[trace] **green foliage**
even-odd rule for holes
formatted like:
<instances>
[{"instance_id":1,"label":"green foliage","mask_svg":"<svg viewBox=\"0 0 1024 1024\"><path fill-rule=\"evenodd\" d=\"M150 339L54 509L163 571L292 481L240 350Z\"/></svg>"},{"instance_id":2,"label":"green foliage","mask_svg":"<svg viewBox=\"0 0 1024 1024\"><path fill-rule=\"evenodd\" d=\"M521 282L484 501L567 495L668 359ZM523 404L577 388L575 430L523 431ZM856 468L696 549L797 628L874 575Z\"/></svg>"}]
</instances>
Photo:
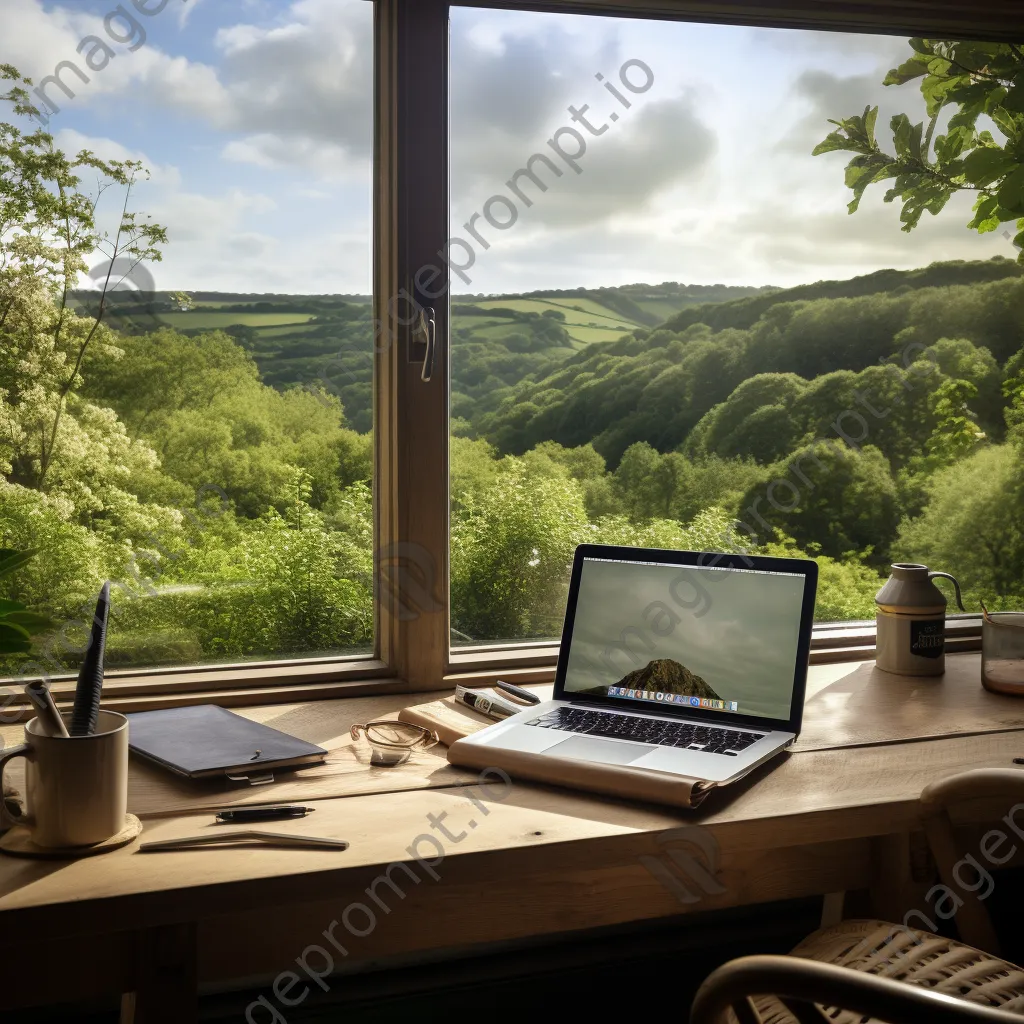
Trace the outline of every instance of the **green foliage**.
<instances>
[{"instance_id":1,"label":"green foliage","mask_svg":"<svg viewBox=\"0 0 1024 1024\"><path fill-rule=\"evenodd\" d=\"M7 598L0 598L0 655L21 655L30 653L32 648L32 635L53 627L52 623L46 616L31 611L21 602ZM34 555L34 551L21 552L5 548L0 548L0 580L4 580L30 561Z\"/></svg>"},{"instance_id":2,"label":"green foliage","mask_svg":"<svg viewBox=\"0 0 1024 1024\"><path fill-rule=\"evenodd\" d=\"M1024 368L1018 370L1014 373L1017 367L1008 365L1008 375L1003 387L1003 392L1009 402L1005 414L1010 438L1019 446L1024 448ZM1017 362L1024 366L1024 358ZM1023 348L1020 357L1024 357Z\"/></svg>"},{"instance_id":3,"label":"green foliage","mask_svg":"<svg viewBox=\"0 0 1024 1024\"><path fill-rule=\"evenodd\" d=\"M971 413L967 403L978 396L978 389L971 381L951 380L942 384L930 397L929 404L937 422L935 429L927 444L929 454L944 464L950 464L972 451L986 436L979 429L975 418Z\"/></svg>"},{"instance_id":4,"label":"green foliage","mask_svg":"<svg viewBox=\"0 0 1024 1024\"><path fill-rule=\"evenodd\" d=\"M854 214L869 186L882 181L893 181L884 198L886 202L901 200L903 231L913 231L925 211L937 216L956 192L971 191L977 195L970 227L982 233L996 230L1004 222L1016 220L1019 232L1014 242L1024 248L1024 52L1014 43L957 42L911 38L912 56L886 76L885 85L902 85L916 80L925 103L926 119L914 125L905 113L891 118L892 151L884 151L876 136L877 107L869 107L861 114L830 122L838 127L813 151L815 155L837 151L855 153L846 168L846 183L854 194L848 210ZM953 109L944 134L935 134L947 109ZM978 125L983 117L994 124L1001 137Z\"/></svg>"},{"instance_id":5,"label":"green foliage","mask_svg":"<svg viewBox=\"0 0 1024 1024\"><path fill-rule=\"evenodd\" d=\"M690 307L669 318L664 326L680 333L695 324L705 324L717 332L728 328L749 329L775 305L796 302L846 298L851 299L925 289L980 285L1021 277L1021 268L1010 259L996 258L983 262L947 261L908 271L884 269L842 281L820 281L785 289L763 289L759 295Z\"/></svg>"},{"instance_id":6,"label":"green foliage","mask_svg":"<svg viewBox=\"0 0 1024 1024\"><path fill-rule=\"evenodd\" d=\"M921 516L903 523L897 545L903 559L919 561L954 574L962 585L968 607L977 609L979 597L991 608L1020 607L1024 599L1024 526L1021 511L1024 506L1024 462L1021 451L1012 444L986 447L936 473L928 486L928 501Z\"/></svg>"},{"instance_id":7,"label":"green foliage","mask_svg":"<svg viewBox=\"0 0 1024 1024\"><path fill-rule=\"evenodd\" d=\"M696 323L676 332L668 327L591 348L569 358L546 376L531 377L487 400L494 410L460 406L460 415L474 416L473 429L503 452L520 454L549 439L572 449L589 443L614 466L631 445L642 441L662 453L680 447L693 460L713 454L772 462L814 436L835 435L829 425L847 408L868 416L876 443L899 467L922 452L935 424L926 396L947 377L968 380L979 388L974 412L984 432L1001 436L1003 399L999 366L1018 351L1024 330L1024 283L1016 266L1004 260L990 265L1012 267L1012 275L980 283L906 289L899 293L784 301L789 293L778 293L752 326L743 329ZM867 411L858 393L879 410L887 410L902 393L909 399L881 418ZM926 349L941 375L909 368L924 359ZM970 264L964 275L969 281L980 264Z\"/></svg>"},{"instance_id":8,"label":"green foliage","mask_svg":"<svg viewBox=\"0 0 1024 1024\"><path fill-rule=\"evenodd\" d=\"M265 385L251 356L231 337L218 331L190 339L166 328L143 336L123 338L123 357L94 365L88 392L108 397L131 430L146 437L159 457L164 474L192 488L204 484L217 485L245 516L257 516L271 506L283 511L290 501L288 494L296 470L303 471L310 485L310 504L322 509L340 488L371 476L369 440L345 428L340 402L332 395L295 388L280 392Z\"/></svg>"},{"instance_id":9,"label":"green foliage","mask_svg":"<svg viewBox=\"0 0 1024 1024\"><path fill-rule=\"evenodd\" d=\"M839 442L816 442L793 453L786 462L773 465L768 483L749 490L742 502L741 519L764 544L789 536L804 550L818 549L827 557L839 560L865 559L882 565L888 561L888 552L900 522L896 486L887 460L877 448L869 445L858 449Z\"/></svg>"},{"instance_id":10,"label":"green foliage","mask_svg":"<svg viewBox=\"0 0 1024 1024\"><path fill-rule=\"evenodd\" d=\"M112 660L130 663L169 663L177 661L283 656L373 647L371 495L366 484L358 484L341 494L329 514L312 508L296 493L294 503L282 513L272 508L253 521L225 514L221 523L210 524L173 566L168 579L129 600L118 601L112 610L118 641Z\"/></svg>"},{"instance_id":11,"label":"green foliage","mask_svg":"<svg viewBox=\"0 0 1024 1024\"><path fill-rule=\"evenodd\" d=\"M511 458L502 461L499 473L483 501L464 496L464 512L453 519L451 529L451 595L453 623L461 634L475 641L557 635L563 614L568 573L575 547L584 537L587 524L581 489L574 480L553 476L529 477L523 460Z\"/></svg>"},{"instance_id":12,"label":"green foliage","mask_svg":"<svg viewBox=\"0 0 1024 1024\"><path fill-rule=\"evenodd\" d=\"M697 456L715 454L725 457L751 457L760 464L770 464L792 450L799 438L799 433L791 413L794 403L807 390L808 382L795 374L764 373L756 375L740 383L726 401L714 407L698 423L685 442L684 451Z\"/></svg>"},{"instance_id":13,"label":"green foliage","mask_svg":"<svg viewBox=\"0 0 1024 1024\"><path fill-rule=\"evenodd\" d=\"M0 310L0 333L9 358L0 379L0 401L7 402L6 418L11 437L8 454L13 480L42 490L77 431L64 422L75 392L80 388L82 362L92 351L110 346L112 339L102 326L107 293L142 262L161 260L160 245L166 242L166 231L129 208L134 186L147 173L137 161L102 161L85 149L72 159L55 147L53 137L41 129L26 134L8 122L0 123ZM110 260L94 317L77 316L67 302L80 274L87 269L86 258L98 250ZM0 79L15 83L1 96L19 116L39 116L25 87L33 84L10 65L0 65ZM98 227L97 212L102 196L111 189L123 192L122 210L113 234ZM96 192L90 195L78 190L85 172L97 178Z\"/></svg>"}]
</instances>

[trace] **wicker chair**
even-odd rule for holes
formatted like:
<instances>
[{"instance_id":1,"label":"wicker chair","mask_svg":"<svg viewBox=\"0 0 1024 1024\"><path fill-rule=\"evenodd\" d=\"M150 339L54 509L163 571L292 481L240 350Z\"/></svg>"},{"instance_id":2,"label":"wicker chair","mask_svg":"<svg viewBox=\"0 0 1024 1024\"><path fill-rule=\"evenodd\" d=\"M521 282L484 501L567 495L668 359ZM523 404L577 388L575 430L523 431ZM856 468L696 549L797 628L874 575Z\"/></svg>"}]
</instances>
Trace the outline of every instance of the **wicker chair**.
<instances>
[{"instance_id":1,"label":"wicker chair","mask_svg":"<svg viewBox=\"0 0 1024 1024\"><path fill-rule=\"evenodd\" d=\"M955 916L962 943L905 926L879 921L847 921L811 934L787 956L753 956L731 961L712 973L697 992L691 1012L691 1024L863 1024L874 1020L897 1024L966 1024L970 1022L1020 1022L1024 1016L1024 971L998 957L998 941L983 901L957 877L958 852L947 807L959 801L1012 797L1024 801L1024 770L983 769L964 773L929 785L920 796L925 829L942 881L963 901Z\"/></svg>"}]
</instances>

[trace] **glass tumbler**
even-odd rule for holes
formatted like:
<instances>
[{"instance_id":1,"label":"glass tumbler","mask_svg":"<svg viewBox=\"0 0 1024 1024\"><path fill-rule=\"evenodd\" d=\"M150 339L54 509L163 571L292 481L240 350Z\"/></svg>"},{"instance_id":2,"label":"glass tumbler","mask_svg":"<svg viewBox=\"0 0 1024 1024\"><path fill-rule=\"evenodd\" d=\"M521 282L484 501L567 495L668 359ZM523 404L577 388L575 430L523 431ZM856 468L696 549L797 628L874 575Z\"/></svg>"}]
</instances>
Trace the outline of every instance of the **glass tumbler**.
<instances>
[{"instance_id":1,"label":"glass tumbler","mask_svg":"<svg viewBox=\"0 0 1024 1024\"><path fill-rule=\"evenodd\" d=\"M1024 696L1024 612L993 612L985 615L983 619L982 654L982 683L985 688L994 692Z\"/></svg>"}]
</instances>

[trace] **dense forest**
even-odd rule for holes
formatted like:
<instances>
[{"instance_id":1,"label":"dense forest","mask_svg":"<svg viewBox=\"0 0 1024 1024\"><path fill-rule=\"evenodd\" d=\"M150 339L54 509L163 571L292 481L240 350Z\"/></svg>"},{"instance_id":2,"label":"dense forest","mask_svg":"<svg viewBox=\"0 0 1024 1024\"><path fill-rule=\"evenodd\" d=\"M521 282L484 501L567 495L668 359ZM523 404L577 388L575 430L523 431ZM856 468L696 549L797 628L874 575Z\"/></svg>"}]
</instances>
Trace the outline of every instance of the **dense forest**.
<instances>
[{"instance_id":1,"label":"dense forest","mask_svg":"<svg viewBox=\"0 0 1024 1024\"><path fill-rule=\"evenodd\" d=\"M959 576L971 608L1024 606L1024 274L1020 263L997 257L987 262L951 262L787 289L661 284L454 298L452 307L451 594L454 643L558 635L572 550L582 540L704 550L745 550L813 556L821 568L818 620L867 618L890 560L919 560ZM366 650L372 646L371 310L366 296L174 294L127 290L133 269L159 259L167 232L132 210L140 164L60 153L47 133L2 123L0 136L0 548L36 552L27 565L0 580L0 605L17 600L57 624L37 645L39 662L18 671L53 671L75 665L94 595L105 578L114 583L109 658L116 665L162 665ZM82 191L87 174L124 200L125 215L110 235L95 226L95 198ZM105 253L110 270L97 291L78 290L95 252ZM24 115L28 96L8 67L14 111Z\"/></svg>"}]
</instances>

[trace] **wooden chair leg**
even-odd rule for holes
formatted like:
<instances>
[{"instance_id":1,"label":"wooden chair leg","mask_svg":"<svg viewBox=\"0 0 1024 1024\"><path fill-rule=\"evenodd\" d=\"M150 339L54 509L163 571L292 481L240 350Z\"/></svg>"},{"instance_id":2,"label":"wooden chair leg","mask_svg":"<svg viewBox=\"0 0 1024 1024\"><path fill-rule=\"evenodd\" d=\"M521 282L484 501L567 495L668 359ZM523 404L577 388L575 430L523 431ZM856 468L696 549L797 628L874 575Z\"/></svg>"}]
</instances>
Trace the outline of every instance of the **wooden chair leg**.
<instances>
[{"instance_id":1,"label":"wooden chair leg","mask_svg":"<svg viewBox=\"0 0 1024 1024\"><path fill-rule=\"evenodd\" d=\"M823 898L820 926L822 929L831 927L843 921L843 916L846 893L842 891L825 894Z\"/></svg>"},{"instance_id":2,"label":"wooden chair leg","mask_svg":"<svg viewBox=\"0 0 1024 1024\"><path fill-rule=\"evenodd\" d=\"M872 861L871 908L872 916L882 920L900 921L910 906L908 900L911 876L910 833L905 831L876 837L872 841Z\"/></svg>"}]
</instances>

